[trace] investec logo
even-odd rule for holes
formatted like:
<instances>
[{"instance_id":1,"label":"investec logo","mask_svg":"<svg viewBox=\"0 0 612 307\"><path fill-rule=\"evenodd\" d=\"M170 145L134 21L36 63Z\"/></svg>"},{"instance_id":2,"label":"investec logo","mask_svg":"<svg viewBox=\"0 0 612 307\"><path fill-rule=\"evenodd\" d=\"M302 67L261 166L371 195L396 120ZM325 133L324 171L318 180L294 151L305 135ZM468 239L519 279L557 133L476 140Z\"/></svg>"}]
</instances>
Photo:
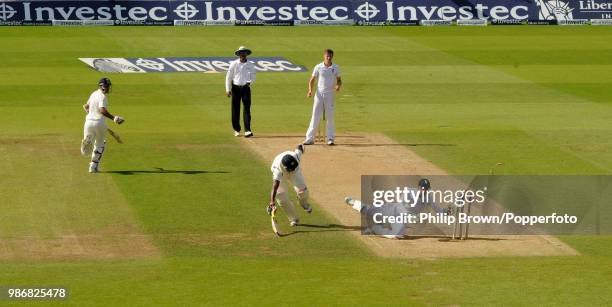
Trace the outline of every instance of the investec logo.
<instances>
[{"instance_id":1,"label":"investec logo","mask_svg":"<svg viewBox=\"0 0 612 307\"><path fill-rule=\"evenodd\" d=\"M444 6L430 5L422 6L398 5L393 1L385 1L384 8L380 8L367 1L356 7L355 13L360 17L368 21L375 18L380 13L385 12L387 21L425 20L446 20L469 19L492 19L503 20L508 19L521 20L528 19L528 6L524 5L505 6L501 5L493 6L480 3L470 5L458 6ZM376 18L382 20L385 18Z\"/></svg>"},{"instance_id":2,"label":"investec logo","mask_svg":"<svg viewBox=\"0 0 612 307\"><path fill-rule=\"evenodd\" d=\"M128 20L139 21L147 20L162 21L168 21L167 8L162 6L146 7L137 6L129 7L108 1L112 6L102 6L95 8L88 6L55 6L53 1L45 2L33 2L21 2L23 10L23 21L30 21L67 20L119 20L124 21ZM2 14L2 6L0 4L0 17ZM92 2L83 1L83 3L91 4ZM60 3L74 3L72 2L57 2Z\"/></svg>"},{"instance_id":3,"label":"investec logo","mask_svg":"<svg viewBox=\"0 0 612 307\"><path fill-rule=\"evenodd\" d=\"M366 20L367 21L369 21L377 16L380 11L377 7L373 5L366 1L366 2L358 6L354 12L360 17Z\"/></svg>"},{"instance_id":4,"label":"investec logo","mask_svg":"<svg viewBox=\"0 0 612 307\"><path fill-rule=\"evenodd\" d=\"M273 21L277 20L281 21L300 20L345 20L349 19L349 8L345 6L333 6L333 7L318 5L316 4L328 4L333 2L304 1L304 4L300 3L290 6L282 6L278 7L266 6L214 6L215 2L210 1L206 1L203 8L204 20L209 21L255 20L256 19L264 21ZM268 3L265 1L259 1L255 3ZM220 3L231 3L229 1ZM273 1L268 2L273 4Z\"/></svg>"},{"instance_id":5,"label":"investec logo","mask_svg":"<svg viewBox=\"0 0 612 307\"><path fill-rule=\"evenodd\" d=\"M156 21L163 21L168 20L168 8L161 6L156 6L147 8L139 6L128 7L120 4L116 4L111 6L102 6L95 9L88 6L71 6L67 7L57 6L37 6L37 2L23 2L24 18L25 21L41 21L59 19L68 20L72 19L83 20L131 20L140 21L149 19ZM199 11L195 6L184 1L173 10L180 18L187 20L193 18ZM5 21L13 16L16 12L12 7L4 3L0 4L0 20Z\"/></svg>"},{"instance_id":6,"label":"investec logo","mask_svg":"<svg viewBox=\"0 0 612 307\"><path fill-rule=\"evenodd\" d=\"M9 20L11 18L16 14L16 10L11 6L5 3L0 3L0 20L5 21Z\"/></svg>"},{"instance_id":7,"label":"investec logo","mask_svg":"<svg viewBox=\"0 0 612 307\"><path fill-rule=\"evenodd\" d=\"M190 20L194 19L210 21L258 20L269 21L278 20L282 21L299 20L348 20L350 14L348 6L336 6L330 7L330 2L304 1L304 3L298 2L294 5L276 7L264 5L268 3L275 4L275 1L253 1L255 5L249 6L239 6L233 5L223 6L218 3L232 4L232 1L220 2L211 1L199 2L179 2L169 1L167 6L144 7L136 6L130 7L119 4L108 6L102 6L95 9L87 6L77 6L63 7L57 6L37 7L37 2L23 2L24 20L29 21L33 20L42 21L56 19L70 19L89 20L93 19L104 20L144 20L165 21L169 19L169 13L174 12L179 19Z\"/></svg>"},{"instance_id":8,"label":"investec logo","mask_svg":"<svg viewBox=\"0 0 612 307\"><path fill-rule=\"evenodd\" d=\"M199 11L196 7L186 2L184 2L175 9L174 11L177 15L178 16L183 19L186 20L192 19Z\"/></svg>"}]
</instances>

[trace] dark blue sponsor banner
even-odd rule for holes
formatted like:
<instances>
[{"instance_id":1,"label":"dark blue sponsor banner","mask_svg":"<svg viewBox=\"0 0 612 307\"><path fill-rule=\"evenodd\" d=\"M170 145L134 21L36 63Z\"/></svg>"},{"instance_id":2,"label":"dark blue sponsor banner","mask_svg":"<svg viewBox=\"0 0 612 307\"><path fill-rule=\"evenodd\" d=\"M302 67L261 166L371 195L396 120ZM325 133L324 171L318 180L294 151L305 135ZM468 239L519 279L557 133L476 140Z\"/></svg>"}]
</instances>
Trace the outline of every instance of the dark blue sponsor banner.
<instances>
[{"instance_id":1,"label":"dark blue sponsor banner","mask_svg":"<svg viewBox=\"0 0 612 307\"><path fill-rule=\"evenodd\" d=\"M113 73L137 73L160 72L186 72L219 73L228 70L231 61L236 60L236 57L179 57L168 58L160 57L158 58L79 58L82 62L99 71ZM254 57L249 59L255 66L256 70L262 72L303 72L307 71L305 67L293 63L285 58L277 57Z\"/></svg>"},{"instance_id":2,"label":"dark blue sponsor banner","mask_svg":"<svg viewBox=\"0 0 612 307\"><path fill-rule=\"evenodd\" d=\"M282 24L296 20L343 20L350 19L353 13L351 10L353 1L346 0L324 1L278 1L227 0L223 1L185 1L171 2L169 6L177 6L172 11L170 18L178 20L183 19L191 19L212 21L235 20L243 21L286 22Z\"/></svg>"},{"instance_id":3,"label":"dark blue sponsor banner","mask_svg":"<svg viewBox=\"0 0 612 307\"><path fill-rule=\"evenodd\" d=\"M427 0L398 0L394 1L375 0L368 1L356 7L355 12L357 19L372 21L383 21L387 20L400 21L408 21L431 20L452 21L460 19L516 19L523 20L537 18L537 9L533 1L522 1L518 0L500 1L468 1L446 0L437 0L433 3Z\"/></svg>"},{"instance_id":4,"label":"dark blue sponsor banner","mask_svg":"<svg viewBox=\"0 0 612 307\"><path fill-rule=\"evenodd\" d=\"M552 20L612 19L612 0L517 0L495 1L460 0L396 0L392 1L378 0L356 2L354 20L379 21L393 21L440 20L450 21L479 19L490 20L495 20L497 24L503 24L503 20L521 21Z\"/></svg>"},{"instance_id":5,"label":"dark blue sponsor banner","mask_svg":"<svg viewBox=\"0 0 612 307\"><path fill-rule=\"evenodd\" d=\"M242 0L208 1L148 1L132 0L130 1L28 1L0 2L0 24L51 24L53 20L114 20L116 25L172 25L176 20L234 21L240 25L262 25L266 24L281 25L291 25L294 20L348 20L352 14L352 2L344 0L328 1L247 1Z\"/></svg>"},{"instance_id":6,"label":"dark blue sponsor banner","mask_svg":"<svg viewBox=\"0 0 612 307\"><path fill-rule=\"evenodd\" d=\"M112 21L116 25L172 25L179 21L198 21L202 25L227 22L238 25L289 25L311 21L317 22L330 21L353 21L358 24L366 25L393 24L413 24L421 20L441 20L448 21L477 19L494 20L499 24L504 20L524 21L612 19L612 0L368 0L329 0L325 1L301 0L272 1L260 0L176 1L149 1L142 0L120 1L0 1L0 25L27 25L50 24L54 21Z\"/></svg>"}]
</instances>

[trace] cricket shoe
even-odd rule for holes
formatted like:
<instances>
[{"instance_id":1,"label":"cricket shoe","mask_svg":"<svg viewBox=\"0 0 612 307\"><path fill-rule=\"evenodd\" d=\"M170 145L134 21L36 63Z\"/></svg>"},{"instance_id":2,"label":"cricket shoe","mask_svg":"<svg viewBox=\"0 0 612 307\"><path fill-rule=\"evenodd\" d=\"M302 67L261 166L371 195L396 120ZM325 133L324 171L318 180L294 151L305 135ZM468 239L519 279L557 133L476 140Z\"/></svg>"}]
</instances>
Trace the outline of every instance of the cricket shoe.
<instances>
[{"instance_id":1,"label":"cricket shoe","mask_svg":"<svg viewBox=\"0 0 612 307\"><path fill-rule=\"evenodd\" d=\"M248 138L253 136L253 133L250 131L246 131L244 135L244 136Z\"/></svg>"},{"instance_id":2,"label":"cricket shoe","mask_svg":"<svg viewBox=\"0 0 612 307\"><path fill-rule=\"evenodd\" d=\"M311 214L313 210L311 206L309 205L306 207L303 206L303 209L307 212L305 213Z\"/></svg>"},{"instance_id":3,"label":"cricket shoe","mask_svg":"<svg viewBox=\"0 0 612 307\"><path fill-rule=\"evenodd\" d=\"M98 173L99 171L98 166L99 164L94 162L90 162L89 167L89 173Z\"/></svg>"},{"instance_id":4,"label":"cricket shoe","mask_svg":"<svg viewBox=\"0 0 612 307\"><path fill-rule=\"evenodd\" d=\"M298 226L299 224L299 219L294 220L290 221L290 226L293 227Z\"/></svg>"},{"instance_id":5,"label":"cricket shoe","mask_svg":"<svg viewBox=\"0 0 612 307\"><path fill-rule=\"evenodd\" d=\"M240 132L238 131L234 131L234 135L235 137L239 137L240 136Z\"/></svg>"},{"instance_id":6,"label":"cricket shoe","mask_svg":"<svg viewBox=\"0 0 612 307\"><path fill-rule=\"evenodd\" d=\"M305 140L303 143L303 145L314 145L315 141L314 143L314 140Z\"/></svg>"},{"instance_id":7,"label":"cricket shoe","mask_svg":"<svg viewBox=\"0 0 612 307\"><path fill-rule=\"evenodd\" d=\"M348 197L345 197L344 201L347 205L352 206L354 205L354 199L350 197L346 196Z\"/></svg>"},{"instance_id":8,"label":"cricket shoe","mask_svg":"<svg viewBox=\"0 0 612 307\"><path fill-rule=\"evenodd\" d=\"M335 145L334 140L331 140L331 139L327 141L327 145L331 146Z\"/></svg>"},{"instance_id":9,"label":"cricket shoe","mask_svg":"<svg viewBox=\"0 0 612 307\"><path fill-rule=\"evenodd\" d=\"M355 210L361 212L361 211L363 207L361 201L353 199L354 198L349 197L345 197L345 203Z\"/></svg>"}]
</instances>

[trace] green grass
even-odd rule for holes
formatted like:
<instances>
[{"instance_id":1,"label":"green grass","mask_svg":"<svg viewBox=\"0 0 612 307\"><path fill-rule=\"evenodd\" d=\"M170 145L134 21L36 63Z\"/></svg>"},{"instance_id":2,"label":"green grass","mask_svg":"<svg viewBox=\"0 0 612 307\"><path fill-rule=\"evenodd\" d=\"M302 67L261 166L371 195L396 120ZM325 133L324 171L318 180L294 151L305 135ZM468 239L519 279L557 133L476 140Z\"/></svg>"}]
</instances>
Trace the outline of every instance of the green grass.
<instances>
[{"instance_id":1,"label":"green grass","mask_svg":"<svg viewBox=\"0 0 612 307\"><path fill-rule=\"evenodd\" d=\"M453 260L388 260L377 258L344 231L302 232L283 239L272 238L264 211L270 184L269 161L261 161L231 136L228 99L223 96L223 74L169 74L111 75L115 88L110 98L111 111L127 118L126 124L118 129L127 143L121 147L111 142L102 164L103 170L132 172L86 175L87 161L77 156L83 118L81 106L101 76L76 59L82 57L228 56L238 45L248 45L257 56L283 56L310 69L320 61L322 49L332 47L343 70L344 89L337 101L338 131L382 132L405 144L448 144L453 146L414 146L410 148L453 174L486 174L497 162L504 162L499 174L612 174L612 92L608 91L612 80L612 29L602 27L376 28L340 27L286 28L224 28L122 27L96 28L0 27L2 65L0 71L0 236L10 238L31 235L49 238L68 233L99 233L115 227L149 235L162 256L138 260L0 261L0 285L63 285L71 288L72 296L66 303L77 305L312 305L500 305L612 305L609 282L612 278L611 236L561 238L582 253L578 257L480 258ZM253 126L255 133L303 133L309 121L311 101L305 98L307 73L260 74L254 87ZM205 171L192 175L149 173L156 169ZM318 211L308 221L312 223L331 223L331 219ZM197 236L199 241L182 240L180 236Z\"/></svg>"}]
</instances>

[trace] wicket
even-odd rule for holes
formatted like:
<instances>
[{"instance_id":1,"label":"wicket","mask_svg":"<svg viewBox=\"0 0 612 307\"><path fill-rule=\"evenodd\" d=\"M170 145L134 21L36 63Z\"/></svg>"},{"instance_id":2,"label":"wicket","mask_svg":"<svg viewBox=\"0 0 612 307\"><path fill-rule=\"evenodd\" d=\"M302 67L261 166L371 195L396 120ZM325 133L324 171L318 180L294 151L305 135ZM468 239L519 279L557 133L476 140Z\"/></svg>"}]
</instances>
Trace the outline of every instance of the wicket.
<instances>
[{"instance_id":1,"label":"wicket","mask_svg":"<svg viewBox=\"0 0 612 307\"><path fill-rule=\"evenodd\" d=\"M453 233L452 240L468 240L469 222L465 223L459 223L459 217L461 213L465 213L469 219L471 207L471 202L467 202L464 206L456 207L455 214L455 220ZM465 230L464 228L465 225Z\"/></svg>"}]
</instances>

